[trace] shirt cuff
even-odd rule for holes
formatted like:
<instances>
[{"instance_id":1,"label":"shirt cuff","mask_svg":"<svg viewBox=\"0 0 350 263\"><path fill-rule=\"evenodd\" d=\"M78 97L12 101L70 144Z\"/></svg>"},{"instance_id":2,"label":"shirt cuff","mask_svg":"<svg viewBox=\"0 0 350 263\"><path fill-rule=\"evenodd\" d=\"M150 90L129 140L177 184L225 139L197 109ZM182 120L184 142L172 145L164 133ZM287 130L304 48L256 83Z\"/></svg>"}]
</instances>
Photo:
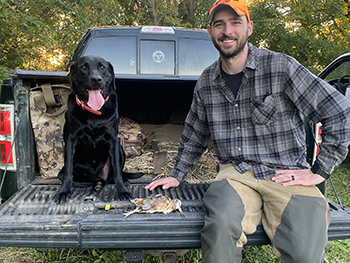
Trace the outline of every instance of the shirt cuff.
<instances>
[{"instance_id":1,"label":"shirt cuff","mask_svg":"<svg viewBox=\"0 0 350 263\"><path fill-rule=\"evenodd\" d=\"M329 174L323 170L319 164L317 163L319 162L315 162L311 169L311 171L315 174L317 174L325 178L326 179L328 179L330 176L330 174Z\"/></svg>"},{"instance_id":2,"label":"shirt cuff","mask_svg":"<svg viewBox=\"0 0 350 263\"><path fill-rule=\"evenodd\" d=\"M169 174L170 177L174 177L176 179L181 183L186 175L186 174L176 169L173 169Z\"/></svg>"}]
</instances>

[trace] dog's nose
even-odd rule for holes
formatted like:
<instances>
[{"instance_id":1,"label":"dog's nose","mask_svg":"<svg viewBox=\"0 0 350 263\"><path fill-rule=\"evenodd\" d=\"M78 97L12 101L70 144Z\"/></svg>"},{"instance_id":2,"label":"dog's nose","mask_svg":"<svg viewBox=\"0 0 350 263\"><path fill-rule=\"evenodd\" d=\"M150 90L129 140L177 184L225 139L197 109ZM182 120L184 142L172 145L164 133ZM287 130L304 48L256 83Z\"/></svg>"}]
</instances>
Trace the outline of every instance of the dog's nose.
<instances>
[{"instance_id":1,"label":"dog's nose","mask_svg":"<svg viewBox=\"0 0 350 263\"><path fill-rule=\"evenodd\" d=\"M99 76L92 76L92 82L94 83L98 83L99 85L102 81L102 78Z\"/></svg>"}]
</instances>

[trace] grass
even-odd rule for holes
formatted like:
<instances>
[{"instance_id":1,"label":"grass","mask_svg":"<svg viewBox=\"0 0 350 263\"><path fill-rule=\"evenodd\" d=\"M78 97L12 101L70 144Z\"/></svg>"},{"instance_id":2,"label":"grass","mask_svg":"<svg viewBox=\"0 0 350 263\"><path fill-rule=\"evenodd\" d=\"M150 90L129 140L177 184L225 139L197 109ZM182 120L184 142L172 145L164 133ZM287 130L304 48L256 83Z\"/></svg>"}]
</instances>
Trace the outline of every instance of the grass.
<instances>
[{"instance_id":1,"label":"grass","mask_svg":"<svg viewBox=\"0 0 350 263\"><path fill-rule=\"evenodd\" d=\"M336 167L332 174L332 180L335 186L335 188L342 204L348 208L350 208L350 171L349 173L350 165L350 155L348 155L347 159L340 165ZM350 254L350 239L346 240L330 241L326 252L326 256L330 263L345 262L349 262ZM326 188L326 196L330 199L336 201L336 197L330 183L327 181Z\"/></svg>"},{"instance_id":2,"label":"grass","mask_svg":"<svg viewBox=\"0 0 350 263\"><path fill-rule=\"evenodd\" d=\"M108 263L123 262L123 255L122 251L110 251L90 249L75 249L51 250L42 250L31 248L0 248L0 262L7 263L59 263L63 262L70 263ZM344 206L350 207L350 155L340 166L336 167L332 175L332 179L337 191L339 198ZM247 263L278 263L277 259L273 254L269 245L263 246L251 246L243 248L243 257L242 262ZM350 257L350 240L346 240L330 241L326 253L326 257L330 263L348 262ZM178 257L177 263L197 263L201 262L201 250L191 250L183 256ZM146 252L145 256L144 263L162 263L162 257L155 257ZM336 201L336 198L330 183L327 181L326 190L326 196L330 199Z\"/></svg>"}]
</instances>

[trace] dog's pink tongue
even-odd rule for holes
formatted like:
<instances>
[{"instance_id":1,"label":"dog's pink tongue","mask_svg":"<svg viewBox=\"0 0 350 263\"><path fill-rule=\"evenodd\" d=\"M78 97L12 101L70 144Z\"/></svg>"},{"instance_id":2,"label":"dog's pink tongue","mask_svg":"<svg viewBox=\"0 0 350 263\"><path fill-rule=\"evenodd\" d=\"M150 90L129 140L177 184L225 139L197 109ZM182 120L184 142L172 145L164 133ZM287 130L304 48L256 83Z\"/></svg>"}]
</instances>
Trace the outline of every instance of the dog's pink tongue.
<instances>
[{"instance_id":1,"label":"dog's pink tongue","mask_svg":"<svg viewBox=\"0 0 350 263\"><path fill-rule=\"evenodd\" d=\"M87 103L87 105L91 108L95 110L100 110L104 104L105 101L103 97L100 92L102 90L88 90L89 94L89 99Z\"/></svg>"}]
</instances>

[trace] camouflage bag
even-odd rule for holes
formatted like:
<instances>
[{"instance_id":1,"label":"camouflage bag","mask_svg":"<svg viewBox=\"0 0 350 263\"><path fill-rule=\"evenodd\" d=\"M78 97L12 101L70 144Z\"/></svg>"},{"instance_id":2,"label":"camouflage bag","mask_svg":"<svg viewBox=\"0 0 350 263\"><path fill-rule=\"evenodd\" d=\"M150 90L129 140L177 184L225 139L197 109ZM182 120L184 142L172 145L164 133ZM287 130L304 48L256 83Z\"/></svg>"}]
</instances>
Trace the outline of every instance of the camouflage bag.
<instances>
[{"instance_id":1,"label":"camouflage bag","mask_svg":"<svg viewBox=\"0 0 350 263\"><path fill-rule=\"evenodd\" d=\"M68 85L60 84L53 85L49 84L43 84L30 90L30 113L32 126L34 134L34 139L38 157L39 171L42 178L51 178L56 177L63 166L64 162L63 151L64 151L63 132L63 128L65 120L64 116L67 109L67 100L70 92L70 88Z\"/></svg>"},{"instance_id":2,"label":"camouflage bag","mask_svg":"<svg viewBox=\"0 0 350 263\"><path fill-rule=\"evenodd\" d=\"M143 133L141 126L136 122L130 119L125 117L121 117L119 121L119 134L121 144L123 147L127 158L133 157L141 155L141 153L142 147L146 139L146 137Z\"/></svg>"}]
</instances>

